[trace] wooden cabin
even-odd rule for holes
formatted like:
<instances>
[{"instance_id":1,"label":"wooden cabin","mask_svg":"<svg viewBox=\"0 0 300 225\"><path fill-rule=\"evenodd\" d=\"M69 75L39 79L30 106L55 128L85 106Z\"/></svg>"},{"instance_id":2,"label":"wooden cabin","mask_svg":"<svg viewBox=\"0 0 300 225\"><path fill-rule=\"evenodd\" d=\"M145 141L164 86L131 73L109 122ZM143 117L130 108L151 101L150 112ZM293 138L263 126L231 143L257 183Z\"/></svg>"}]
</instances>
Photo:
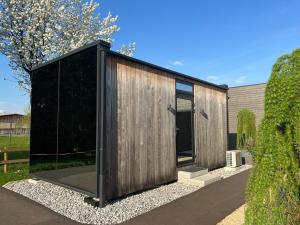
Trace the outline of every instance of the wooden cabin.
<instances>
[{"instance_id":1,"label":"wooden cabin","mask_svg":"<svg viewBox=\"0 0 300 225\"><path fill-rule=\"evenodd\" d=\"M35 177L77 190L100 200L101 205L110 200L177 180L177 168L189 165L194 165L211 170L225 165L225 152L227 148L227 88L204 81L111 51L109 44L102 41L98 41L32 69L32 111L30 169L30 173Z\"/></svg>"}]
</instances>

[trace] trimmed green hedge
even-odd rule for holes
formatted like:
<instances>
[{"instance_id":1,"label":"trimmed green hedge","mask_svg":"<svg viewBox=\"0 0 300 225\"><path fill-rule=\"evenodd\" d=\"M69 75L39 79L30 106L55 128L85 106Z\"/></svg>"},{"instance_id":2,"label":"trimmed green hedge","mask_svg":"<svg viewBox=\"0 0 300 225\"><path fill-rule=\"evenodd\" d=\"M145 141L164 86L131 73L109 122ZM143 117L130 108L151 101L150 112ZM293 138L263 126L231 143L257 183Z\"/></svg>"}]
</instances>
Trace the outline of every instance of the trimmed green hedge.
<instances>
[{"instance_id":1,"label":"trimmed green hedge","mask_svg":"<svg viewBox=\"0 0 300 225\"><path fill-rule=\"evenodd\" d=\"M251 111L247 109L243 109L238 113L237 132L237 148L240 149L245 149L250 150L255 146L256 136L256 135L255 114Z\"/></svg>"},{"instance_id":2,"label":"trimmed green hedge","mask_svg":"<svg viewBox=\"0 0 300 225\"><path fill-rule=\"evenodd\" d=\"M300 128L300 48L291 54L282 56L273 67L272 73L266 89L265 102L265 115L259 129L256 147L252 151L254 162L253 170L248 184L247 195L246 225L299 225L300 193L299 164Z\"/></svg>"}]
</instances>

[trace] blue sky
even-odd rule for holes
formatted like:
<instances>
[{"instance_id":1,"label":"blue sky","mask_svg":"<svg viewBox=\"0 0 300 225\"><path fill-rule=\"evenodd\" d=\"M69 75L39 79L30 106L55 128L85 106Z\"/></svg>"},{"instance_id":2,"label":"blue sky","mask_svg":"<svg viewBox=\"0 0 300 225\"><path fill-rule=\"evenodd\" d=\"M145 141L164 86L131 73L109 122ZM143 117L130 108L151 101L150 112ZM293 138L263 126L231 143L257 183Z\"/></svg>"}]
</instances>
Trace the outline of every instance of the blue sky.
<instances>
[{"instance_id":1,"label":"blue sky","mask_svg":"<svg viewBox=\"0 0 300 225\"><path fill-rule=\"evenodd\" d=\"M135 57L152 63L219 84L225 83L234 86L266 82L270 74L272 66L277 58L283 54L289 53L294 49L300 47L300 1L294 0L231 0L224 1L220 0L187 0L183 1L165 0L153 0L149 1L131 0L124 1L118 0L102 0L99 12L104 16L109 10L114 15L119 15L120 32L115 36L116 41L113 46L115 50L119 48L121 44L135 41L137 45ZM11 73L6 58L0 55L0 107L0 111L11 112L23 112L29 97L17 89L15 83L3 80L3 73L9 78Z\"/></svg>"}]
</instances>

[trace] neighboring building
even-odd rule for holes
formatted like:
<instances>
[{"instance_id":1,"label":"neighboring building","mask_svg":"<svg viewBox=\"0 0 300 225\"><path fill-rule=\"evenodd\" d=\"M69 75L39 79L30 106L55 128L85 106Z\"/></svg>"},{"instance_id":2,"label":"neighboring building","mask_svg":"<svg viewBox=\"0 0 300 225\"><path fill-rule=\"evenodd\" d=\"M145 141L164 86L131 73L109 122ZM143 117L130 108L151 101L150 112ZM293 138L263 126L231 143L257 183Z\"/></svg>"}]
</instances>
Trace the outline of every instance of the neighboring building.
<instances>
[{"instance_id":1,"label":"neighboring building","mask_svg":"<svg viewBox=\"0 0 300 225\"><path fill-rule=\"evenodd\" d=\"M182 166L193 165L211 170L225 165L225 152L227 148L227 88L184 75L164 68L111 51L108 43L99 41L35 68L32 72L32 95L31 102L32 112L30 162L30 173L35 177L43 179L78 190L98 199L103 203L115 198L177 180L177 168Z\"/></svg>"},{"instance_id":2,"label":"neighboring building","mask_svg":"<svg viewBox=\"0 0 300 225\"><path fill-rule=\"evenodd\" d=\"M30 132L30 125L25 123L24 122L24 115L18 114L3 114L5 115L0 115L0 135L6 135L4 136L11 135L28 135Z\"/></svg>"},{"instance_id":3,"label":"neighboring building","mask_svg":"<svg viewBox=\"0 0 300 225\"><path fill-rule=\"evenodd\" d=\"M24 116L25 115L17 114L3 114L5 115L0 115L0 129L3 128L16 128L16 125L20 123L21 120L22 122L22 120Z\"/></svg>"},{"instance_id":4,"label":"neighboring building","mask_svg":"<svg viewBox=\"0 0 300 225\"><path fill-rule=\"evenodd\" d=\"M229 131L229 149L236 149L237 125L237 116L240 110L245 108L250 110L256 115L256 121L257 129L264 116L264 103L266 83L261 83L263 84L258 84L242 86L234 87L229 88L228 93L228 109Z\"/></svg>"}]
</instances>

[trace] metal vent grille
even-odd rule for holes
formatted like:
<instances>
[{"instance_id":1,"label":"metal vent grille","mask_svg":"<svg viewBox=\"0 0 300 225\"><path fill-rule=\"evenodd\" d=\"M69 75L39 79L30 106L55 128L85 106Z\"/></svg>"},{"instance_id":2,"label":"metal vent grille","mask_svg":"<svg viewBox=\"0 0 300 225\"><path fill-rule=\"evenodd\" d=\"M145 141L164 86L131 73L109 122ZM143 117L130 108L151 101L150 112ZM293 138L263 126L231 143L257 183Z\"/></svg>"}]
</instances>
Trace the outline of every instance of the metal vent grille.
<instances>
[{"instance_id":1,"label":"metal vent grille","mask_svg":"<svg viewBox=\"0 0 300 225\"><path fill-rule=\"evenodd\" d=\"M226 152L226 163L227 167L229 167L233 166L232 155L232 153L230 152Z\"/></svg>"}]
</instances>

